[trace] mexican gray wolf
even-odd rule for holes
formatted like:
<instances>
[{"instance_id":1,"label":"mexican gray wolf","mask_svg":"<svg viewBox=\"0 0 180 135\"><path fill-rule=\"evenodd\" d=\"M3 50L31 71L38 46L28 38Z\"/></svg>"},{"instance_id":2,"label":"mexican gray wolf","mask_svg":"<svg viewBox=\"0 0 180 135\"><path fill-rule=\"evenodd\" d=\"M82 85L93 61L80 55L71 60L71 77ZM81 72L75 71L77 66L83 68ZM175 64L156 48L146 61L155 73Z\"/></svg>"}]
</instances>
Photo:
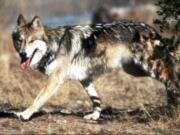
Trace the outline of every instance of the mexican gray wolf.
<instances>
[{"instance_id":1,"label":"mexican gray wolf","mask_svg":"<svg viewBox=\"0 0 180 135\"><path fill-rule=\"evenodd\" d=\"M124 69L127 64L138 65L145 71L147 75L157 79L165 84L167 91L175 91L178 84L178 82L172 82L173 76L171 73L172 66L168 65L173 62L162 59L159 59L154 56L155 49L161 46L161 37L152 27L140 22L128 21L124 20L116 22L108 23L94 24L82 26L60 26L53 28L44 26L39 16L35 16L30 22L27 22L23 15L19 15L16 28L12 33L13 44L21 59L20 66L23 69L31 68L39 71L49 76L46 87L44 86L31 105L24 112L15 112L15 115L22 120L29 120L34 113L39 111L47 101L51 97L60 90L59 87L66 81L71 79L80 81L80 82L87 92L93 104L93 112L84 116L85 119L98 120L100 116L102 108L101 107L101 101L95 89L93 82L100 76L104 74L120 68Z\"/></svg>"}]
</instances>

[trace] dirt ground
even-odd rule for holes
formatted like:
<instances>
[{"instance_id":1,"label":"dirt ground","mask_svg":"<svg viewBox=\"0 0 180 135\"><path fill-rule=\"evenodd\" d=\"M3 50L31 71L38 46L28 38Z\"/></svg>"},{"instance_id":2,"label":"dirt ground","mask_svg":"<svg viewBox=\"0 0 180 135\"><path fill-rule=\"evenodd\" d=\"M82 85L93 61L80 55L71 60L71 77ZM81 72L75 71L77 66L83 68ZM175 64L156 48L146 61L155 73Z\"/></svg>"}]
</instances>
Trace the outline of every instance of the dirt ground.
<instances>
[{"instance_id":1,"label":"dirt ground","mask_svg":"<svg viewBox=\"0 0 180 135\"><path fill-rule=\"evenodd\" d=\"M109 134L122 134L124 135L139 134L143 135L144 134L150 135L155 134L165 134L169 135L170 134L175 135L180 133L180 131L178 128L179 125L175 126L177 127L172 126L172 127L162 123L163 122L158 122L154 121L146 123L141 123L136 121L130 120L126 121L110 120L104 120L97 122L86 121L81 118L81 117L69 115L70 116L64 116L61 114L55 114L51 115L45 115L35 118L28 122L23 122L16 119L6 117L2 118L0 118L0 133L3 134L73 134L71 135L78 134L84 134L88 135L97 134L101 135L104 134L108 135Z\"/></svg>"}]
</instances>

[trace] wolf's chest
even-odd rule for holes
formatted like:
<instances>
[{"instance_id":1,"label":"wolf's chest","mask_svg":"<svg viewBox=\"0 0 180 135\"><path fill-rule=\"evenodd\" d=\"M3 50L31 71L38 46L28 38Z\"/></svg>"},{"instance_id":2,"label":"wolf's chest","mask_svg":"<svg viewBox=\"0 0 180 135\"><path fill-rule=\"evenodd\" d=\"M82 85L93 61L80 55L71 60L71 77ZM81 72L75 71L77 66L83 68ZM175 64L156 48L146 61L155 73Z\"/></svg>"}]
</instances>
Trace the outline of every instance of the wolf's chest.
<instances>
[{"instance_id":1,"label":"wolf's chest","mask_svg":"<svg viewBox=\"0 0 180 135\"><path fill-rule=\"evenodd\" d=\"M83 67L79 66L73 66L69 67L66 71L66 75L68 79L78 80L82 80L86 78L87 78L87 69Z\"/></svg>"},{"instance_id":2,"label":"wolf's chest","mask_svg":"<svg viewBox=\"0 0 180 135\"><path fill-rule=\"evenodd\" d=\"M69 79L78 80L82 80L86 78L87 76L87 68L82 66L76 65L70 65L67 69L63 69L65 70L66 78ZM50 74L54 72L52 71L54 71L59 67L60 69L62 65L58 65L58 61L56 60L53 61L44 68L45 69L44 73L47 75L52 75Z\"/></svg>"},{"instance_id":3,"label":"wolf's chest","mask_svg":"<svg viewBox=\"0 0 180 135\"><path fill-rule=\"evenodd\" d=\"M45 72L43 72L47 75L50 75L57 67L58 64L56 63L58 63L57 60L52 61L49 65L48 64L45 68Z\"/></svg>"}]
</instances>

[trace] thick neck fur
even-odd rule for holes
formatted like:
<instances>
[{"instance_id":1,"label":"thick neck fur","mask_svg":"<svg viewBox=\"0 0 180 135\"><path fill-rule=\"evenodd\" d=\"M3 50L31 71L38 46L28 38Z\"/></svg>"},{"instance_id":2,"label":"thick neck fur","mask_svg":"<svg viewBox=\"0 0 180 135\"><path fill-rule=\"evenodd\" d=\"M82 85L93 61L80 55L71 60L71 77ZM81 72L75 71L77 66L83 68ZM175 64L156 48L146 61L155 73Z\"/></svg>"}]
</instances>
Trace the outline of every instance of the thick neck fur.
<instances>
[{"instance_id":1,"label":"thick neck fur","mask_svg":"<svg viewBox=\"0 0 180 135\"><path fill-rule=\"evenodd\" d=\"M60 43L61 39L63 36L65 31L65 27L60 26L57 28L45 28L45 36L43 40L47 43L47 49L46 53L42 58L39 63L38 70L44 73L46 73L46 69L50 63L51 64L54 61L58 53L60 47Z\"/></svg>"},{"instance_id":2,"label":"thick neck fur","mask_svg":"<svg viewBox=\"0 0 180 135\"><path fill-rule=\"evenodd\" d=\"M63 36L66 29L65 27L61 26L60 26L56 28L47 28L49 27L45 28L45 39L47 43L48 46L48 50L46 51L53 51L57 49L58 46L59 48L59 44L62 37Z\"/></svg>"}]
</instances>

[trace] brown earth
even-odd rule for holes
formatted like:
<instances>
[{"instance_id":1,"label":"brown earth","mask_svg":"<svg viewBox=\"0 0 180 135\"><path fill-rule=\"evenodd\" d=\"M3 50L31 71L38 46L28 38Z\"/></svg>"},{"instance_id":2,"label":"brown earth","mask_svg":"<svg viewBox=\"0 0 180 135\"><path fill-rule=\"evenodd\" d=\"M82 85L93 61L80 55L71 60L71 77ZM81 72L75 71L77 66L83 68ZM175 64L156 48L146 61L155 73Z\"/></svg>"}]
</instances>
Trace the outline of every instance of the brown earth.
<instances>
[{"instance_id":1,"label":"brown earth","mask_svg":"<svg viewBox=\"0 0 180 135\"><path fill-rule=\"evenodd\" d=\"M93 122L88 122L79 117L75 116L65 116L54 114L56 115L45 115L34 119L29 122L22 122L16 119L2 118L0 120L0 128L1 134L54 134L88 134L86 135L97 134L101 135L103 134L107 135L114 134L121 134L125 135L138 134L143 134L150 135L154 134L158 135L159 134L169 134L178 135L180 132L178 128L180 125L176 125L176 127L172 126L168 120L167 124L163 124L165 123L153 121L149 123L139 123L136 121L128 120L130 121L121 121L115 120L111 121Z\"/></svg>"},{"instance_id":2,"label":"brown earth","mask_svg":"<svg viewBox=\"0 0 180 135\"><path fill-rule=\"evenodd\" d=\"M46 84L47 77L36 71L26 70L28 71L22 71L19 67L19 59L12 46L10 35L6 32L0 39L0 107L0 134L23 134L27 133L31 134L44 133L71 134L180 134L180 130L178 128L180 125L180 120L178 116L173 118L167 117L166 112L168 115L168 109L161 107L167 105L167 99L166 92L163 85L157 81L147 77L133 77L120 70L108 75L102 76L95 82L98 93L102 100L104 109L103 114L98 122L86 121L82 118L84 114L92 110L92 105L86 93L80 84L75 81L67 81L58 94L53 97L45 106L42 112L34 116L31 121L23 122L15 118L11 115L11 111L19 111L24 109L30 105L40 90L41 87ZM179 115L178 111L176 114Z\"/></svg>"}]
</instances>

